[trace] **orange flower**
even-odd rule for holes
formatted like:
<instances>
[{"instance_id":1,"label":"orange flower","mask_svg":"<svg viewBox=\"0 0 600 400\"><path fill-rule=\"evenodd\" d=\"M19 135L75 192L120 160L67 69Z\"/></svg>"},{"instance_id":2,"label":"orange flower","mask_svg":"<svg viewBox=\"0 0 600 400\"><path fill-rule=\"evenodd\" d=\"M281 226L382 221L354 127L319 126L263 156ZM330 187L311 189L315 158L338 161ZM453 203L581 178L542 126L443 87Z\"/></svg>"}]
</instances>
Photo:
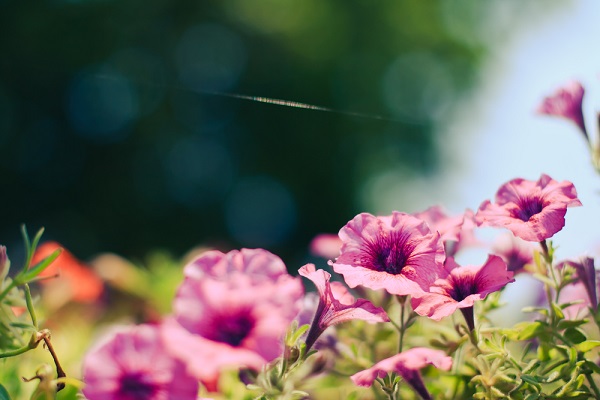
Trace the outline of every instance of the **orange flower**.
<instances>
[{"instance_id":1,"label":"orange flower","mask_svg":"<svg viewBox=\"0 0 600 400\"><path fill-rule=\"evenodd\" d=\"M40 274L40 278L50 278L40 280L40 283L48 289L55 288L60 288L65 291L62 296L65 303L71 300L84 303L90 303L96 301L101 295L103 291L103 282L92 270L66 250L64 248L62 252L58 257L51 265ZM32 261L32 265L37 264L57 249L62 247L58 242L46 242L38 247L35 253ZM59 294L58 290L53 294Z\"/></svg>"}]
</instances>

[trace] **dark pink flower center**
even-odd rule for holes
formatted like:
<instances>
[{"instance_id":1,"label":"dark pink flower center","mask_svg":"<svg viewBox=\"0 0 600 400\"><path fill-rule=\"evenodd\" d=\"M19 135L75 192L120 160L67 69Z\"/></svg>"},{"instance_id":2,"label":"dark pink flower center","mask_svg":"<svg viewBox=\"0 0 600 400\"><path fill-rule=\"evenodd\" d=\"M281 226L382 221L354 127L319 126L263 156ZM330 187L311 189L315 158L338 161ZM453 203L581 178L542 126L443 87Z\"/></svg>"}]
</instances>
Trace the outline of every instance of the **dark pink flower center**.
<instances>
[{"instance_id":1,"label":"dark pink flower center","mask_svg":"<svg viewBox=\"0 0 600 400\"><path fill-rule=\"evenodd\" d=\"M207 336L208 339L220 342L226 343L232 346L239 346L243 340L247 337L254 327L255 321L253 317L245 310L232 315L219 316L213 319L212 324L213 331L211 336Z\"/></svg>"},{"instance_id":2,"label":"dark pink flower center","mask_svg":"<svg viewBox=\"0 0 600 400\"><path fill-rule=\"evenodd\" d=\"M531 258L524 254L520 251L516 249L512 249L510 252L503 254L503 258L507 265L507 270L514 272L521 270L528 262L530 262Z\"/></svg>"},{"instance_id":3,"label":"dark pink flower center","mask_svg":"<svg viewBox=\"0 0 600 400\"><path fill-rule=\"evenodd\" d=\"M452 287L447 294L453 299L459 302L463 300L470 295L478 293L478 285L473 276L459 277L454 276L450 278Z\"/></svg>"},{"instance_id":4,"label":"dark pink flower center","mask_svg":"<svg viewBox=\"0 0 600 400\"><path fill-rule=\"evenodd\" d=\"M401 273L409 258L412 254L416 246L415 242L411 240L411 236L409 232L405 231L393 231L386 234L378 235L373 241L364 243L364 256L362 260L362 265L367 268L396 275Z\"/></svg>"},{"instance_id":5,"label":"dark pink flower center","mask_svg":"<svg viewBox=\"0 0 600 400\"><path fill-rule=\"evenodd\" d=\"M147 376L141 372L135 373L128 373L123 376L120 381L119 399L126 400L143 400L152 399L153 397L159 389L157 384L147 381Z\"/></svg>"},{"instance_id":6,"label":"dark pink flower center","mask_svg":"<svg viewBox=\"0 0 600 400\"><path fill-rule=\"evenodd\" d=\"M543 210L544 205L542 199L536 196L519 199L521 200L518 203L519 208L515 212L515 217L525 222L529 221L531 217L539 213Z\"/></svg>"}]
</instances>

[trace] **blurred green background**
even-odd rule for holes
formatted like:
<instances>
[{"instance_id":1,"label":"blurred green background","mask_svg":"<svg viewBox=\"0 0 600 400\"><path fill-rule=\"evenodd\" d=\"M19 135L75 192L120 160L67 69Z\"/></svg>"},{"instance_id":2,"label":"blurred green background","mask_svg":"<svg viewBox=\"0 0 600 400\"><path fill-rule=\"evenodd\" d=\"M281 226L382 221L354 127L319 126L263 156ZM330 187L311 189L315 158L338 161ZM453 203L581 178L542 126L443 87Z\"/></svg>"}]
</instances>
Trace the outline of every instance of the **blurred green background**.
<instances>
[{"instance_id":1,"label":"blurred green background","mask_svg":"<svg viewBox=\"0 0 600 400\"><path fill-rule=\"evenodd\" d=\"M0 0L0 173L2 181L0 240L10 248L20 247L19 227L23 222L33 231L46 226L45 238L57 240L82 259L107 250L135 259L158 247L180 254L201 243L223 248L264 247L292 262L305 256L309 240L319 232L335 232L365 206L360 199L361 187L378 171L391 167L403 169L407 175L433 176L442 167L435 142L436 131L452 113L458 100L477 87L479 70L491 46L509 39L534 19L540 20L569 2L547 1L485 1L213 0L185 1L163 0L49 0L40 2ZM304 102L343 111L364 113L384 119L277 106L222 96L214 93L231 93Z\"/></svg>"}]
</instances>

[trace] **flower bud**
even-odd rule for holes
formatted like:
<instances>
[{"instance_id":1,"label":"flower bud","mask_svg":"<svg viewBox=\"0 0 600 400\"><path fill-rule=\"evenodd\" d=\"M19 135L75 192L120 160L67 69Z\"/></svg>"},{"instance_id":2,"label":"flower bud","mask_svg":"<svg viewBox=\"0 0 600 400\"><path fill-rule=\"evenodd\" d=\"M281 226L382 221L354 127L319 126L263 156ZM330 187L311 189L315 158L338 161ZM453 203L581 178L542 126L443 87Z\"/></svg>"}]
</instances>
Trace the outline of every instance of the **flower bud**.
<instances>
[{"instance_id":1,"label":"flower bud","mask_svg":"<svg viewBox=\"0 0 600 400\"><path fill-rule=\"evenodd\" d=\"M10 267L10 261L6 253L6 247L0 245L0 280L3 280L7 275L9 271Z\"/></svg>"}]
</instances>

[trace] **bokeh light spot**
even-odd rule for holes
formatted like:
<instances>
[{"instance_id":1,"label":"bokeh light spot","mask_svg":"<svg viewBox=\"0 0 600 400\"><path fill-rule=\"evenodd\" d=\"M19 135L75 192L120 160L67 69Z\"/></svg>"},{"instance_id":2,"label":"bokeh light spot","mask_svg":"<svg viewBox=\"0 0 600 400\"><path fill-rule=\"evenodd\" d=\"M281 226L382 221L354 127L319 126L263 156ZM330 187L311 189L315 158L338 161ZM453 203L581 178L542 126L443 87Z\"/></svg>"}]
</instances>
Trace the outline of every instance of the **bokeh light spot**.
<instances>
[{"instance_id":1,"label":"bokeh light spot","mask_svg":"<svg viewBox=\"0 0 600 400\"><path fill-rule=\"evenodd\" d=\"M129 80L120 73L112 68L103 66L89 69L83 72L72 81L68 90L67 101L68 117L74 129L82 136L95 142L106 143L119 141L127 137L129 126L138 115L137 96Z\"/></svg>"}]
</instances>

